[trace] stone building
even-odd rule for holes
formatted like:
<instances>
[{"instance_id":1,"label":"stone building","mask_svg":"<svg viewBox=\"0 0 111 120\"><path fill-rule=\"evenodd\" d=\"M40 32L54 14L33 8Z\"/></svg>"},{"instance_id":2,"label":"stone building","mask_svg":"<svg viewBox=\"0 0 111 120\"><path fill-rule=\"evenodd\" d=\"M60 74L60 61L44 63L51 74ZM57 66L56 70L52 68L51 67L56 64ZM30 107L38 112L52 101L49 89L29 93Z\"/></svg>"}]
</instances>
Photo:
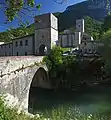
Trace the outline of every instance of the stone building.
<instances>
[{"instance_id":1,"label":"stone building","mask_svg":"<svg viewBox=\"0 0 111 120\"><path fill-rule=\"evenodd\" d=\"M38 15L40 16L35 16L35 30L34 34L25 36L23 37L17 38L13 40L11 41L13 42L2 44L4 43L0 44L0 56L17 56L34 55L40 55L49 54L50 51L52 47L58 39L58 21L56 17L52 14L50 13L46 13L48 14Z\"/></svg>"},{"instance_id":2,"label":"stone building","mask_svg":"<svg viewBox=\"0 0 111 120\"><path fill-rule=\"evenodd\" d=\"M61 35L59 35L59 45L62 47L78 47L79 45L80 43L81 45L81 32L76 32L74 33L65 33Z\"/></svg>"},{"instance_id":3,"label":"stone building","mask_svg":"<svg viewBox=\"0 0 111 120\"><path fill-rule=\"evenodd\" d=\"M84 33L85 32L84 27L84 19L79 19L77 20L76 21L76 31L79 32L80 32Z\"/></svg>"},{"instance_id":4,"label":"stone building","mask_svg":"<svg viewBox=\"0 0 111 120\"><path fill-rule=\"evenodd\" d=\"M59 45L62 47L74 47L72 48L78 47L81 43L82 38L84 31L84 19L79 19L77 20L76 21L76 30L77 31L73 32L70 30L64 30L64 33L63 34L59 34Z\"/></svg>"},{"instance_id":5,"label":"stone building","mask_svg":"<svg viewBox=\"0 0 111 120\"><path fill-rule=\"evenodd\" d=\"M92 36L91 36L85 32L84 25L85 27L84 20L85 19L80 19L76 20L76 28L75 32L73 32L69 30L64 30L64 33L60 35L59 36L59 45L62 47L66 47L66 48L70 47L73 48L77 48L83 53L96 53L99 47L100 45L101 47L101 43L99 42L94 41Z\"/></svg>"}]
</instances>

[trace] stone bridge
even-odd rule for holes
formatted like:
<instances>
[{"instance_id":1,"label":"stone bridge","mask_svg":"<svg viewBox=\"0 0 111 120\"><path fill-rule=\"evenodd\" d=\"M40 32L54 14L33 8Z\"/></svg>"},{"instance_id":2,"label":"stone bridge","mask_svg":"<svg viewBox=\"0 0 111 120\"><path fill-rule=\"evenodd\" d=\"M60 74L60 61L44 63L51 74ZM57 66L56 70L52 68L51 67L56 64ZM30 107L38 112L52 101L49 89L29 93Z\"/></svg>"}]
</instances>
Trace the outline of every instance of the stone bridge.
<instances>
[{"instance_id":1,"label":"stone bridge","mask_svg":"<svg viewBox=\"0 0 111 120\"><path fill-rule=\"evenodd\" d=\"M13 98L15 99L16 101L16 105L18 105L19 109L23 110L28 111L29 102L30 98L30 89L34 87L48 88L49 90L51 87L50 81L49 79L47 67L41 62L43 58L41 55L41 57L31 56L20 56L18 57L15 56L11 57L0 57L0 94L7 94L12 96L14 97L6 97L7 99L8 100L12 102L14 101ZM13 104L14 106L14 103L10 103Z\"/></svg>"}]
</instances>

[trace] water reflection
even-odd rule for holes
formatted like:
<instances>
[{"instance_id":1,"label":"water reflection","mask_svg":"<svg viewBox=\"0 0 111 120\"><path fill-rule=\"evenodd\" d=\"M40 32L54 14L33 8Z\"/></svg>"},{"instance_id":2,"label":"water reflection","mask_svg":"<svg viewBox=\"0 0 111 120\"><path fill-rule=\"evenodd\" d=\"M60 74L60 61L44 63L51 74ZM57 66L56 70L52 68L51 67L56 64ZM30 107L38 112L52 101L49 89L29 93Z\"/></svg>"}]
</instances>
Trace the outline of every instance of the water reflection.
<instances>
[{"instance_id":1,"label":"water reflection","mask_svg":"<svg viewBox=\"0 0 111 120\"><path fill-rule=\"evenodd\" d=\"M36 88L32 88L30 92L29 108L30 107L34 108L33 109L33 112L38 111L42 112L47 110L51 110L54 107L58 107L60 105L67 106L71 106L75 107L75 106L79 108L81 112L88 113L93 113L99 111L99 110L109 112L107 111L111 111L111 93L111 87L109 86L98 86L94 88L86 89L83 93L82 90L77 92L70 92L66 90L62 91L55 92L51 90Z\"/></svg>"}]
</instances>

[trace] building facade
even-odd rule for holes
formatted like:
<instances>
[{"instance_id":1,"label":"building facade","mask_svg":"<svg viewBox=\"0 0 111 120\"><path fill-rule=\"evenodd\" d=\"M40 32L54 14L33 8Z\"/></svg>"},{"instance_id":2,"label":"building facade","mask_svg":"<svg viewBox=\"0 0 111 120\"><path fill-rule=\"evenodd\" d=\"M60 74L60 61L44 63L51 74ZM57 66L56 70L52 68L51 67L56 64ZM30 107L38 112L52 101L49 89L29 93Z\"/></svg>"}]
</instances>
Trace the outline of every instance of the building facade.
<instances>
[{"instance_id":1,"label":"building facade","mask_svg":"<svg viewBox=\"0 0 111 120\"><path fill-rule=\"evenodd\" d=\"M17 39L12 40L12 42L3 44L2 42L0 45L0 56L17 56L34 55L42 55L49 54L52 47L58 39L58 21L56 17L52 14L51 13L47 13L47 14L40 15L35 17L35 30L34 34L25 36L20 38L15 38Z\"/></svg>"},{"instance_id":2,"label":"building facade","mask_svg":"<svg viewBox=\"0 0 111 120\"><path fill-rule=\"evenodd\" d=\"M69 47L73 48L77 48L83 53L97 53L97 51L99 47L99 46L103 45L102 46L104 45L99 42L94 41L92 36L91 36L85 32L84 25L85 27L84 20L85 19L78 19L80 20L76 20L76 29L75 31L77 32L73 32L69 30L64 30L64 33L60 35L59 36L59 45L62 47L67 47L65 48Z\"/></svg>"},{"instance_id":3,"label":"building facade","mask_svg":"<svg viewBox=\"0 0 111 120\"><path fill-rule=\"evenodd\" d=\"M80 43L81 45L81 32L76 32L74 33L65 33L61 35L59 35L59 45L62 47L75 47L79 46Z\"/></svg>"}]
</instances>

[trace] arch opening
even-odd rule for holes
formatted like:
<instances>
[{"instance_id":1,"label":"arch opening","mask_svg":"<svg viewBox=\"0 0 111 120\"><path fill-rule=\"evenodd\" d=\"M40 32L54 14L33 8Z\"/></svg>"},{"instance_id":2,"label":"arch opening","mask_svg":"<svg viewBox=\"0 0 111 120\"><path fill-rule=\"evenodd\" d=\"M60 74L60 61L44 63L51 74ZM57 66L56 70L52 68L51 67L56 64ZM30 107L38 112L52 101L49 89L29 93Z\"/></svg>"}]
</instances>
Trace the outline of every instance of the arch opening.
<instances>
[{"instance_id":1,"label":"arch opening","mask_svg":"<svg viewBox=\"0 0 111 120\"><path fill-rule=\"evenodd\" d=\"M47 75L47 72L43 69L45 68L39 68L36 72L32 80L29 91L28 106L28 110L30 113L34 113L35 109L36 111L37 105L38 103L39 105L38 100L39 98L40 100L40 95L43 90L49 88L48 84L49 85L48 73Z\"/></svg>"},{"instance_id":2,"label":"arch opening","mask_svg":"<svg viewBox=\"0 0 111 120\"><path fill-rule=\"evenodd\" d=\"M41 46L40 44L39 51L39 55L43 55L41 56L46 55L47 51L47 47L43 44Z\"/></svg>"}]
</instances>

